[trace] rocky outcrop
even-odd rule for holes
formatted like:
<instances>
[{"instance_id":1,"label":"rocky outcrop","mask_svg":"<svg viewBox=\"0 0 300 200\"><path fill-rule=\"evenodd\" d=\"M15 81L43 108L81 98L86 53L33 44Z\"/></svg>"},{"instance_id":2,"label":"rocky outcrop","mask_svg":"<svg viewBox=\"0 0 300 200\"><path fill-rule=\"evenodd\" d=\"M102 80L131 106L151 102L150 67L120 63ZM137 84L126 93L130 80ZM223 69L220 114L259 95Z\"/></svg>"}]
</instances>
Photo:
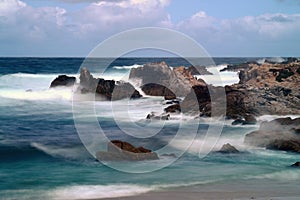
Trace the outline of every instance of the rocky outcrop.
<instances>
[{"instance_id":1,"label":"rocky outcrop","mask_svg":"<svg viewBox=\"0 0 300 200\"><path fill-rule=\"evenodd\" d=\"M219 153L230 154L235 153L239 153L239 152L235 147L228 143L226 145L225 143L219 151L218 151Z\"/></svg>"},{"instance_id":2,"label":"rocky outcrop","mask_svg":"<svg viewBox=\"0 0 300 200\"><path fill-rule=\"evenodd\" d=\"M52 81L50 87L51 88L62 86L68 86L66 87L73 86L75 84L76 80L76 78L75 77L71 77L64 75L60 75Z\"/></svg>"},{"instance_id":3,"label":"rocky outcrop","mask_svg":"<svg viewBox=\"0 0 300 200\"><path fill-rule=\"evenodd\" d=\"M146 94L152 96L162 96L166 99L164 100L169 100L176 99L176 95L169 89L164 86L154 83L148 83L150 84L146 84L141 87L142 91Z\"/></svg>"},{"instance_id":4,"label":"rocky outcrop","mask_svg":"<svg viewBox=\"0 0 300 200\"><path fill-rule=\"evenodd\" d=\"M281 118L273 120L269 122L263 122L260 126L259 130L251 132L245 136L245 144L253 146L264 147L268 149L277 150L281 150L295 152L300 153L300 136L295 131L295 127L298 127L300 122L300 118L292 119L288 117L286 118Z\"/></svg>"},{"instance_id":5,"label":"rocky outcrop","mask_svg":"<svg viewBox=\"0 0 300 200\"><path fill-rule=\"evenodd\" d=\"M170 67L164 62L158 63L150 63L146 64L141 67L131 69L129 79L135 83L142 88L146 95L164 96L166 97L169 93L172 98L175 96L178 97L185 97L190 91L192 86L200 84L205 85L204 81L195 79L190 73L190 72L183 67L179 68L175 68L174 70Z\"/></svg>"},{"instance_id":6,"label":"rocky outcrop","mask_svg":"<svg viewBox=\"0 0 300 200\"><path fill-rule=\"evenodd\" d=\"M126 82L110 80L106 80L99 78L94 78L86 68L82 68L81 70L80 77L80 85L79 90L83 93L95 93L100 96L105 98L107 100L118 100L128 98L134 99L136 98L140 98L141 96L140 94L130 83Z\"/></svg>"},{"instance_id":7,"label":"rocky outcrop","mask_svg":"<svg viewBox=\"0 0 300 200\"><path fill-rule=\"evenodd\" d=\"M109 141L107 148L107 152L101 151L97 152L96 154L96 158L100 161L136 161L151 160L155 160L159 159L157 154L148 149L147 149L143 147L136 147L131 144L130 143L118 140L114 140L110 142Z\"/></svg>"},{"instance_id":8,"label":"rocky outcrop","mask_svg":"<svg viewBox=\"0 0 300 200\"><path fill-rule=\"evenodd\" d=\"M195 76L193 75L212 75L212 73L208 71L206 67L204 66L191 66L186 69L191 73L191 75Z\"/></svg>"}]
</instances>

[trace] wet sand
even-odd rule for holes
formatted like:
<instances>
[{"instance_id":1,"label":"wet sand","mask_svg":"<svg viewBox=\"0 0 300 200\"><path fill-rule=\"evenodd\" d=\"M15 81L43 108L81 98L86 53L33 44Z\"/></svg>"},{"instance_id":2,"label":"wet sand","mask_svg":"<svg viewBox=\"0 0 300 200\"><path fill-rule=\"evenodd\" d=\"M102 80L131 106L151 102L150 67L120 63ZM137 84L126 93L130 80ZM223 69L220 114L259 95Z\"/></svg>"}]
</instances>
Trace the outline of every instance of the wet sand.
<instances>
[{"instance_id":1,"label":"wet sand","mask_svg":"<svg viewBox=\"0 0 300 200\"><path fill-rule=\"evenodd\" d=\"M188 187L173 188L168 190L164 190L152 192L136 196L112 198L118 200L229 200L233 199L244 200L254 199L263 200L300 200L300 191L299 186L297 181L281 182L277 182L273 180L249 180L247 181L242 181L230 183L219 183L200 185Z\"/></svg>"}]
</instances>

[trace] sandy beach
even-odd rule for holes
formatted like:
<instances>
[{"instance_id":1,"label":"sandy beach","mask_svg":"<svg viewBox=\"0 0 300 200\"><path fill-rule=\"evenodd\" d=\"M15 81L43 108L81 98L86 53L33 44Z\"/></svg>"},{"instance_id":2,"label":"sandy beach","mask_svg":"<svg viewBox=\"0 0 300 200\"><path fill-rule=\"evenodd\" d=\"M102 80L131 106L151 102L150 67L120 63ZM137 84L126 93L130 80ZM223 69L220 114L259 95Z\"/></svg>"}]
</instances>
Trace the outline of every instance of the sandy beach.
<instances>
[{"instance_id":1,"label":"sandy beach","mask_svg":"<svg viewBox=\"0 0 300 200\"><path fill-rule=\"evenodd\" d=\"M296 200L300 199L300 193L298 187L291 187L291 183L298 184L297 181L283 182L275 182L271 180L264 180L263 183L256 180L249 180L245 181L235 182L221 183L217 183L177 188L173 188L169 190L166 190L151 192L137 196L124 197L114 198L120 200L184 200L233 200L231 199L240 200L256 199L263 200L280 200L278 199L287 200Z\"/></svg>"}]
</instances>

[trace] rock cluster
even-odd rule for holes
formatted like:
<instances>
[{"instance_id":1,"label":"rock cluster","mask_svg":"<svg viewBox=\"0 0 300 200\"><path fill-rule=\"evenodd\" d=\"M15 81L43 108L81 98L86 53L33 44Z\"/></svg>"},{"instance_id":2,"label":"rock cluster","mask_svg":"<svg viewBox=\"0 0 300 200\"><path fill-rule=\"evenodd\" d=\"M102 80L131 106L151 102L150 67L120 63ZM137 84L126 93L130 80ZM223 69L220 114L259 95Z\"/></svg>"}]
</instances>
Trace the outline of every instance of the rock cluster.
<instances>
[{"instance_id":1,"label":"rock cluster","mask_svg":"<svg viewBox=\"0 0 300 200\"><path fill-rule=\"evenodd\" d=\"M101 151L97 152L96 154L96 158L100 161L136 161L151 160L155 160L159 159L157 154L148 149L147 149L143 147L136 147L131 144L130 143L118 140L114 140L110 142L109 141L107 148L107 152Z\"/></svg>"},{"instance_id":2,"label":"rock cluster","mask_svg":"<svg viewBox=\"0 0 300 200\"><path fill-rule=\"evenodd\" d=\"M293 152L300 153L300 135L295 132L300 126L300 118L292 119L289 117L285 118L280 118L273 120L269 122L263 122L260 126L259 130L250 133L246 135L244 143L248 145L256 146L260 147L264 147L268 149L277 150L289 151Z\"/></svg>"},{"instance_id":3,"label":"rock cluster","mask_svg":"<svg viewBox=\"0 0 300 200\"><path fill-rule=\"evenodd\" d=\"M202 80L198 80L192 76L190 71L183 67L174 68L174 70L164 62L157 63L150 63L146 64L141 67L131 69L129 79L130 80L138 84L146 95L159 96L163 96L167 99L170 99L178 97L185 97L190 91L192 86L200 84L205 85L205 82Z\"/></svg>"},{"instance_id":4,"label":"rock cluster","mask_svg":"<svg viewBox=\"0 0 300 200\"><path fill-rule=\"evenodd\" d=\"M82 93L86 93L90 92L95 93L100 96L105 98L108 100L118 100L122 99L129 98L133 99L142 97L141 96L140 94L130 83L126 82L121 82L119 81L117 82L113 80L106 80L99 78L94 78L87 69L88 68L83 68L81 69L80 78L80 85L79 89Z\"/></svg>"}]
</instances>

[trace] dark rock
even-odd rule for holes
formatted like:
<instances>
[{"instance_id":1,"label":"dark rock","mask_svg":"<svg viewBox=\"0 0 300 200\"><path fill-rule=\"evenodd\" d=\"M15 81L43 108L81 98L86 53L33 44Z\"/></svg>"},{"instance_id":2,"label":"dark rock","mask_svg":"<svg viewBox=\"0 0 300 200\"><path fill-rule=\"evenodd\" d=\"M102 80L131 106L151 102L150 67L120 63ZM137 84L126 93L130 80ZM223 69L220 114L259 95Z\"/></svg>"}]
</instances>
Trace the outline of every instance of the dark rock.
<instances>
[{"instance_id":1,"label":"dark rock","mask_svg":"<svg viewBox=\"0 0 300 200\"><path fill-rule=\"evenodd\" d=\"M226 145L225 143L219 151L217 152L222 153L228 154L226 153L239 153L239 151L233 146L228 143Z\"/></svg>"},{"instance_id":2,"label":"dark rock","mask_svg":"<svg viewBox=\"0 0 300 200\"><path fill-rule=\"evenodd\" d=\"M300 167L300 162L297 162L292 165L290 166L293 167Z\"/></svg>"},{"instance_id":3,"label":"dark rock","mask_svg":"<svg viewBox=\"0 0 300 200\"><path fill-rule=\"evenodd\" d=\"M155 115L155 113L152 113L147 115L146 119L151 120L169 120L170 119L170 115L169 114Z\"/></svg>"},{"instance_id":4,"label":"dark rock","mask_svg":"<svg viewBox=\"0 0 300 200\"><path fill-rule=\"evenodd\" d=\"M27 89L26 92L32 92L34 90L30 89Z\"/></svg>"},{"instance_id":5,"label":"dark rock","mask_svg":"<svg viewBox=\"0 0 300 200\"><path fill-rule=\"evenodd\" d=\"M137 148L131 144L130 143L118 140L114 140L109 143L108 142L108 147L107 152L100 151L96 153L96 158L101 161L134 161L151 160L155 160L159 159L156 153L150 150L143 147L139 147Z\"/></svg>"},{"instance_id":6,"label":"dark rock","mask_svg":"<svg viewBox=\"0 0 300 200\"><path fill-rule=\"evenodd\" d=\"M246 114L248 115L244 115L245 120L244 121L242 124L245 125L253 125L257 123L257 122L256 118L252 115Z\"/></svg>"},{"instance_id":7,"label":"dark rock","mask_svg":"<svg viewBox=\"0 0 300 200\"><path fill-rule=\"evenodd\" d=\"M244 143L248 145L256 146L261 147L266 147L267 149L278 150L288 151L293 152L300 153L300 136L295 133L295 129L299 126L300 118L292 119L288 117L286 118L280 118L273 120L269 122L262 122L258 131L254 131L246 135Z\"/></svg>"},{"instance_id":8,"label":"dark rock","mask_svg":"<svg viewBox=\"0 0 300 200\"><path fill-rule=\"evenodd\" d=\"M274 140L274 141L266 146L267 149L275 150L279 150L293 152L300 153L300 140L296 141L292 140Z\"/></svg>"},{"instance_id":9,"label":"dark rock","mask_svg":"<svg viewBox=\"0 0 300 200\"><path fill-rule=\"evenodd\" d=\"M233 125L238 125L246 123L245 122L245 120L241 119L237 119L233 121L232 124Z\"/></svg>"},{"instance_id":10,"label":"dark rock","mask_svg":"<svg viewBox=\"0 0 300 200\"><path fill-rule=\"evenodd\" d=\"M119 100L127 98L134 99L142 97L138 91L129 83L121 81L115 82L117 81L111 80L106 80L99 78L98 79L94 78L86 68L82 68L81 70L80 77L80 87L79 89L83 95L84 94L91 92L91 93L95 93L100 96L106 98L106 100Z\"/></svg>"},{"instance_id":11,"label":"dark rock","mask_svg":"<svg viewBox=\"0 0 300 200\"><path fill-rule=\"evenodd\" d=\"M154 83L148 83L150 84L146 84L141 87L142 91L147 95L154 96L162 96L166 99L164 100L171 100L176 99L176 95L169 89L162 85L161 85Z\"/></svg>"},{"instance_id":12,"label":"dark rock","mask_svg":"<svg viewBox=\"0 0 300 200\"><path fill-rule=\"evenodd\" d=\"M179 112L180 114L181 110L180 105L179 104L176 104L169 106L163 110L166 112L169 113L174 113Z\"/></svg>"},{"instance_id":13,"label":"dark rock","mask_svg":"<svg viewBox=\"0 0 300 200\"><path fill-rule=\"evenodd\" d=\"M205 84L203 80L196 80L190 73L190 72L183 67L174 68L174 70L168 66L165 62L161 62L157 63L149 63L137 68L132 68L130 72L129 79L141 86L143 91L148 95L163 96L167 99L173 99L177 97L183 97L187 95L190 91L191 87L195 84ZM166 92L166 88L168 89Z\"/></svg>"},{"instance_id":14,"label":"dark rock","mask_svg":"<svg viewBox=\"0 0 300 200\"><path fill-rule=\"evenodd\" d=\"M195 76L193 75L212 75L212 73L208 71L206 67L204 66L191 66L186 69L191 73L191 75Z\"/></svg>"},{"instance_id":15,"label":"dark rock","mask_svg":"<svg viewBox=\"0 0 300 200\"><path fill-rule=\"evenodd\" d=\"M71 77L64 75L59 75L58 77L51 82L50 88L61 86L73 86L75 84L76 80L76 78L75 77Z\"/></svg>"}]
</instances>

